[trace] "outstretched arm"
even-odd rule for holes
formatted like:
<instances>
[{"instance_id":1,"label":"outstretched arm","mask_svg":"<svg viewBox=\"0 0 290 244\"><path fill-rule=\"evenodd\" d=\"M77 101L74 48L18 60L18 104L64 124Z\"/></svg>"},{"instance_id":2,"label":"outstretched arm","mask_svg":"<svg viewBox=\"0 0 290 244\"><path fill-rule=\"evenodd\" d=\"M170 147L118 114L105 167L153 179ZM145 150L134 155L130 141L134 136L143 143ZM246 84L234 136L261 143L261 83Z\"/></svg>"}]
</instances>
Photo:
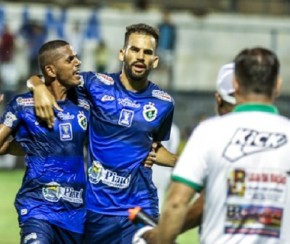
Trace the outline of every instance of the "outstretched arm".
<instances>
[{"instance_id":1,"label":"outstretched arm","mask_svg":"<svg viewBox=\"0 0 290 244\"><path fill-rule=\"evenodd\" d=\"M62 111L62 110L58 105L55 99L52 95L48 90L43 82L40 77L35 75L35 76L30 77L27 81L27 86L29 90L33 92L34 96L35 110L37 118L38 117L46 122L49 128L52 128L54 123L54 114L53 107L54 107L60 111Z\"/></svg>"}]
</instances>

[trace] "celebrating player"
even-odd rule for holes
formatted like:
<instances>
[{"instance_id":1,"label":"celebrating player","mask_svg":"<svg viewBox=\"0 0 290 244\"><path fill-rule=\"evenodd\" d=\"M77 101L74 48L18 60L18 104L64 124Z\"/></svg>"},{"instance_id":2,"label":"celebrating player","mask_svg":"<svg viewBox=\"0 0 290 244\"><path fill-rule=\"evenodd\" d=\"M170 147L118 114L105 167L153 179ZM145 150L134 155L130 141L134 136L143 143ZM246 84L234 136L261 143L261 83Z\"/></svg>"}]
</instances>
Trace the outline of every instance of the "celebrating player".
<instances>
[{"instance_id":1,"label":"celebrating player","mask_svg":"<svg viewBox=\"0 0 290 244\"><path fill-rule=\"evenodd\" d=\"M143 162L150 151L152 143L157 141L156 156L156 161L171 166L175 164L176 156L168 152L159 142L169 139L174 107L174 102L170 95L148 80L148 76L151 70L157 67L158 59L156 52L159 36L155 29L145 24L135 24L127 27L124 45L119 54L119 58L123 63L122 71L114 74L103 74L92 72L86 72L82 74L84 91L91 101L93 106L89 132L89 143L88 178L86 202L87 210L86 234L85 243L119 243L130 243L133 235L137 228L128 219L128 209L137 205L143 208L153 217L158 218L158 201L156 188L152 182L152 169L144 167ZM33 79L32 83L34 88L35 103L37 114L48 122L49 126L53 125L53 112L51 108L53 103L48 101L44 87L41 83Z\"/></svg>"},{"instance_id":2,"label":"celebrating player","mask_svg":"<svg viewBox=\"0 0 290 244\"><path fill-rule=\"evenodd\" d=\"M0 130L0 147L4 142L12 134L16 141L21 144L25 152L26 172L20 189L16 197L15 204L18 213L21 232L21 243L82 243L83 237L85 217L84 198L86 182L83 155L84 140L87 134L87 122L89 118L89 103L77 93L75 87L81 83L81 77L78 73L81 63L68 42L56 40L44 44L39 51L39 62L45 81L45 86L63 110L56 113L54 126L50 129L35 116L33 94L29 93L18 95L11 101L1 119Z\"/></svg>"}]
</instances>

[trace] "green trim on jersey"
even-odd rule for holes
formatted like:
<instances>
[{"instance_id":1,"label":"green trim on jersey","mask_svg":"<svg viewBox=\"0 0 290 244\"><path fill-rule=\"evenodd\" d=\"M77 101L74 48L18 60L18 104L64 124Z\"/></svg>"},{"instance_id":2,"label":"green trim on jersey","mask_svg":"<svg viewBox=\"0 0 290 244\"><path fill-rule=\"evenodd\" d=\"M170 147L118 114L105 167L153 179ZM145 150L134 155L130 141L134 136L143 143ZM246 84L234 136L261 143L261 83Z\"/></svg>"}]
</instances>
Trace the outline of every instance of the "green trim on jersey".
<instances>
[{"instance_id":1,"label":"green trim on jersey","mask_svg":"<svg viewBox=\"0 0 290 244\"><path fill-rule=\"evenodd\" d=\"M243 104L237 105L233 110L233 112L244 112L257 111L266 112L270 113L279 114L279 112L276 106L267 104L255 103L245 103Z\"/></svg>"},{"instance_id":2,"label":"green trim on jersey","mask_svg":"<svg viewBox=\"0 0 290 244\"><path fill-rule=\"evenodd\" d=\"M181 177L177 176L172 175L174 176L171 177L172 181L174 181L179 182L189 186L189 187L193 188L196 192L200 192L203 188L202 186L187 180Z\"/></svg>"}]
</instances>

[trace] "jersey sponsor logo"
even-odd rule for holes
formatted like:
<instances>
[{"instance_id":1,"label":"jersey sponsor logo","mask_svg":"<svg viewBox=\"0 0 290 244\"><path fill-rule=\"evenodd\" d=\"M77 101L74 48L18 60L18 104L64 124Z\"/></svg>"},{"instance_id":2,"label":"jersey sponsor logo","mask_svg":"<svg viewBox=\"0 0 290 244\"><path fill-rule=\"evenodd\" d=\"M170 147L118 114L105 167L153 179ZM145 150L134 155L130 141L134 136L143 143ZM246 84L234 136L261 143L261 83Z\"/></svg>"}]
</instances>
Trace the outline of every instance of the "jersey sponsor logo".
<instances>
[{"instance_id":1,"label":"jersey sponsor logo","mask_svg":"<svg viewBox=\"0 0 290 244\"><path fill-rule=\"evenodd\" d=\"M96 77L103 83L107 85L113 85L114 83L114 82L113 78L107 75L100 73L96 73Z\"/></svg>"},{"instance_id":2,"label":"jersey sponsor logo","mask_svg":"<svg viewBox=\"0 0 290 244\"><path fill-rule=\"evenodd\" d=\"M114 101L116 99L112 96L108 95L104 95L101 99L102 102L110 101Z\"/></svg>"},{"instance_id":3,"label":"jersey sponsor logo","mask_svg":"<svg viewBox=\"0 0 290 244\"><path fill-rule=\"evenodd\" d=\"M152 96L165 101L172 102L172 98L167 92L160 90L153 90L152 92Z\"/></svg>"},{"instance_id":4,"label":"jersey sponsor logo","mask_svg":"<svg viewBox=\"0 0 290 244\"><path fill-rule=\"evenodd\" d=\"M29 242L30 243L37 244L41 243L37 240L37 233L33 232L32 233L25 235L24 240L23 239L24 244ZM32 243L31 240L34 240Z\"/></svg>"},{"instance_id":5,"label":"jersey sponsor logo","mask_svg":"<svg viewBox=\"0 0 290 244\"><path fill-rule=\"evenodd\" d=\"M280 229L283 217L283 205L285 206L287 199L287 193L288 177L286 172L282 169L262 167L258 168L252 167L253 168L246 167L248 168L235 168L229 170L227 180L227 208L225 233L238 234L253 234L266 236L279 237L280 233ZM275 161L271 164L275 167Z\"/></svg>"},{"instance_id":6,"label":"jersey sponsor logo","mask_svg":"<svg viewBox=\"0 0 290 244\"><path fill-rule=\"evenodd\" d=\"M27 106L34 106L34 102L33 98L28 98L18 97L16 100L16 101L18 105Z\"/></svg>"},{"instance_id":7,"label":"jersey sponsor logo","mask_svg":"<svg viewBox=\"0 0 290 244\"><path fill-rule=\"evenodd\" d=\"M136 102L137 101L133 101L128 98L123 98L125 99L119 98L118 101L119 104L125 107L128 107L139 108L141 105Z\"/></svg>"},{"instance_id":8,"label":"jersey sponsor logo","mask_svg":"<svg viewBox=\"0 0 290 244\"><path fill-rule=\"evenodd\" d=\"M157 116L158 111L154 104L155 103L149 103L145 105L144 104L143 111L143 116L146 121L150 122L154 120Z\"/></svg>"},{"instance_id":9,"label":"jersey sponsor logo","mask_svg":"<svg viewBox=\"0 0 290 244\"><path fill-rule=\"evenodd\" d=\"M71 120L75 118L75 116L74 115L69 113L70 112L65 113L61 112L58 112L57 115L57 117L61 119L62 120Z\"/></svg>"},{"instance_id":10,"label":"jersey sponsor logo","mask_svg":"<svg viewBox=\"0 0 290 244\"><path fill-rule=\"evenodd\" d=\"M240 128L236 130L236 131L233 137L225 149L223 155L228 161L234 162L245 156L265 151L278 149L287 143L287 138L286 134L269 132L260 131L244 128Z\"/></svg>"},{"instance_id":11,"label":"jersey sponsor logo","mask_svg":"<svg viewBox=\"0 0 290 244\"><path fill-rule=\"evenodd\" d=\"M120 115L119 119L118 124L124 126L129 127L131 126L134 115L134 111L133 111L126 109L122 109Z\"/></svg>"},{"instance_id":12,"label":"jersey sponsor logo","mask_svg":"<svg viewBox=\"0 0 290 244\"><path fill-rule=\"evenodd\" d=\"M88 174L90 183L95 184L99 183L101 181L102 183L112 187L119 188L123 189L128 187L130 184L131 179L131 175L127 176L128 177L120 176L115 172L104 168L100 162L98 161L93 161L93 162L92 166L88 169Z\"/></svg>"},{"instance_id":13,"label":"jersey sponsor logo","mask_svg":"<svg viewBox=\"0 0 290 244\"><path fill-rule=\"evenodd\" d=\"M60 125L59 123L59 127L60 139L62 141L69 141L73 139L72 125L69 123L61 123Z\"/></svg>"},{"instance_id":14,"label":"jersey sponsor logo","mask_svg":"<svg viewBox=\"0 0 290 244\"><path fill-rule=\"evenodd\" d=\"M17 118L12 112L8 112L5 114L5 118L3 124L8 127L12 127L13 126L13 122L17 120Z\"/></svg>"},{"instance_id":15,"label":"jersey sponsor logo","mask_svg":"<svg viewBox=\"0 0 290 244\"><path fill-rule=\"evenodd\" d=\"M78 191L76 190L72 187L68 187L66 186L64 187L59 184L55 182L51 182L47 184L42 188L42 192L43 196L47 201L52 202L57 202L61 199L62 199L69 202L82 204L83 203L82 192L83 194L83 189L81 189Z\"/></svg>"},{"instance_id":16,"label":"jersey sponsor logo","mask_svg":"<svg viewBox=\"0 0 290 244\"><path fill-rule=\"evenodd\" d=\"M90 106L88 102L84 99L78 99L78 106L81 107L82 107L87 110L90 110Z\"/></svg>"},{"instance_id":17,"label":"jersey sponsor logo","mask_svg":"<svg viewBox=\"0 0 290 244\"><path fill-rule=\"evenodd\" d=\"M87 118L84 114L83 112L79 112L77 116L78 120L78 123L83 130L86 130L87 128Z\"/></svg>"}]
</instances>

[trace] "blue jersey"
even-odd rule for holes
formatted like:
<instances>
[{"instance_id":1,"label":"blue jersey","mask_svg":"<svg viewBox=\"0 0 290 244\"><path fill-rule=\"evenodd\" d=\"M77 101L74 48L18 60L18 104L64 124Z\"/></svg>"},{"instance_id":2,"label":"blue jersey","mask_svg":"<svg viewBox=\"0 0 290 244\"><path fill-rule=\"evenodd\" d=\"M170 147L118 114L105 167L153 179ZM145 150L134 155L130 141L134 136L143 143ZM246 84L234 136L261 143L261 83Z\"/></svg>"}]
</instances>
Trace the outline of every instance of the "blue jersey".
<instances>
[{"instance_id":1,"label":"blue jersey","mask_svg":"<svg viewBox=\"0 0 290 244\"><path fill-rule=\"evenodd\" d=\"M88 97L91 101L92 106L89 133L89 149L87 197L86 205L88 209L96 213L127 216L129 208L139 206L152 215L158 215L158 200L156 188L152 181L152 170L143 166L142 162L145 160L150 150L153 141L163 141L169 139L174 107L174 102L171 96L162 90L156 85L150 82L145 90L137 93L126 90L119 79L120 73L112 74L103 74L91 72L82 73L84 82L84 87Z\"/></svg>"},{"instance_id":2,"label":"blue jersey","mask_svg":"<svg viewBox=\"0 0 290 244\"><path fill-rule=\"evenodd\" d=\"M87 124L89 117L89 104L85 99L77 98L58 102L59 106L63 108L62 112L56 112L56 119L53 129L49 129L46 125L38 120L35 115L33 98L31 93L27 93L17 96L11 101L1 119L1 123L12 129L13 134L15 138L22 146L26 153L25 161L26 165L26 170L22 185L16 197L15 204L19 217L19 221L20 225L30 218L46 220L50 223L71 231L79 233L83 233L83 225L85 218L84 198L86 181L84 165L83 152L84 141L87 134Z\"/></svg>"}]
</instances>

